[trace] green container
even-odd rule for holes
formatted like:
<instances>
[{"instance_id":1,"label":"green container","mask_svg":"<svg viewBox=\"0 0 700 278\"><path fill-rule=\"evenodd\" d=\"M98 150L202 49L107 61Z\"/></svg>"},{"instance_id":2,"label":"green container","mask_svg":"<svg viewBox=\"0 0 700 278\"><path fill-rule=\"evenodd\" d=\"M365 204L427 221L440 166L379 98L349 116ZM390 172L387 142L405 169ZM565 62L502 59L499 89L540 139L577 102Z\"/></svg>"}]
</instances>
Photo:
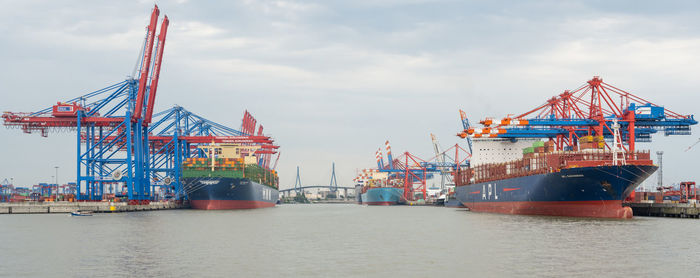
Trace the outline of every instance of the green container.
<instances>
[{"instance_id":1,"label":"green container","mask_svg":"<svg viewBox=\"0 0 700 278\"><path fill-rule=\"evenodd\" d=\"M523 149L523 154L534 153L534 147L528 147L526 148Z\"/></svg>"},{"instance_id":2,"label":"green container","mask_svg":"<svg viewBox=\"0 0 700 278\"><path fill-rule=\"evenodd\" d=\"M535 148L540 147L544 147L544 142L542 141L537 141L533 142L533 147Z\"/></svg>"}]
</instances>

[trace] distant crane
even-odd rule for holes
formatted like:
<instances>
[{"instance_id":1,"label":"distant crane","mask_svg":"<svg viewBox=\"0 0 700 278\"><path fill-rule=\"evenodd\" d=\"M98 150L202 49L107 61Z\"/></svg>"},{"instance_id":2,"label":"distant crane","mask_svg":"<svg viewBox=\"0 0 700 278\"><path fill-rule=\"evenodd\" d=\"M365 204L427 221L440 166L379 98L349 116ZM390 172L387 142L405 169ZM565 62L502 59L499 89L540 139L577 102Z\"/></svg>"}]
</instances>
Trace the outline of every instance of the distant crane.
<instances>
[{"instance_id":1,"label":"distant crane","mask_svg":"<svg viewBox=\"0 0 700 278\"><path fill-rule=\"evenodd\" d=\"M446 153L442 152L437 138L434 134L430 134L435 154L436 160L440 166L439 170L441 177L441 190L445 190L446 181L452 183L452 175L449 175L445 169L444 165L446 165Z\"/></svg>"},{"instance_id":2,"label":"distant crane","mask_svg":"<svg viewBox=\"0 0 700 278\"><path fill-rule=\"evenodd\" d=\"M10 201L14 188L11 182L6 179L4 179L0 185L0 202L6 202Z\"/></svg>"},{"instance_id":3,"label":"distant crane","mask_svg":"<svg viewBox=\"0 0 700 278\"><path fill-rule=\"evenodd\" d=\"M460 109L459 111L461 120L464 130L469 130L470 128L470 126L469 121L467 117L466 112ZM473 151L472 148L472 141L470 137L468 137L465 135L464 137L460 136L460 137L465 138L465 136L468 144L469 151L470 155Z\"/></svg>"},{"instance_id":4,"label":"distant crane","mask_svg":"<svg viewBox=\"0 0 700 278\"><path fill-rule=\"evenodd\" d=\"M700 137L697 141L686 149L685 152L687 152L693 148L695 146L700 143Z\"/></svg>"},{"instance_id":5,"label":"distant crane","mask_svg":"<svg viewBox=\"0 0 700 278\"><path fill-rule=\"evenodd\" d=\"M278 164L279 158L281 154L281 152L278 152L278 153L276 157L275 161L273 165L272 170L276 170L277 164Z\"/></svg>"},{"instance_id":6,"label":"distant crane","mask_svg":"<svg viewBox=\"0 0 700 278\"><path fill-rule=\"evenodd\" d=\"M383 165L380 150L375 153L377 159L378 167L376 171L388 174L388 179L397 182L398 184L403 183L404 191L404 198L408 200L415 200L415 193L421 192L423 197L427 196L426 183L427 180L433 178L434 174L439 172L445 176L449 176L449 172L454 171L463 167L468 167L471 155L457 144L445 150L441 150L438 143L437 138L433 135L433 142L436 152L436 156L428 160L424 160L414 155L409 152L405 152L396 158L391 155L391 148L388 140L385 142L388 160L389 164ZM354 180L361 180L368 176L361 176ZM447 155L454 150L454 157ZM460 160L460 152L464 153ZM451 179L451 176L446 178Z\"/></svg>"}]
</instances>

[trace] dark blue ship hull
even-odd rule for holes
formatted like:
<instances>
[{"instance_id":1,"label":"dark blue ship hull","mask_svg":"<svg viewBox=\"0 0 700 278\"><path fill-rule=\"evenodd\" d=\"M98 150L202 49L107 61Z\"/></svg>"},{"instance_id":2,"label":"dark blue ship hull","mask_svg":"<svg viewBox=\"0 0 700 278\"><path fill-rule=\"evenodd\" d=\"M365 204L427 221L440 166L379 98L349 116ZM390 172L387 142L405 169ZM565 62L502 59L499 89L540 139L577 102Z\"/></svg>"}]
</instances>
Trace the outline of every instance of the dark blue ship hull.
<instances>
[{"instance_id":1,"label":"dark blue ship hull","mask_svg":"<svg viewBox=\"0 0 700 278\"><path fill-rule=\"evenodd\" d=\"M444 204L445 207L460 208L460 207L462 208L464 207L461 202L457 199L451 198L453 199L448 199Z\"/></svg>"},{"instance_id":2,"label":"dark blue ship hull","mask_svg":"<svg viewBox=\"0 0 700 278\"><path fill-rule=\"evenodd\" d=\"M226 209L249 209L275 206L279 198L279 193L277 189L254 182L244 178L184 178L185 188L192 208L209 210Z\"/></svg>"},{"instance_id":3,"label":"dark blue ship hull","mask_svg":"<svg viewBox=\"0 0 700 278\"><path fill-rule=\"evenodd\" d=\"M603 166L563 169L559 172L527 176L461 186L456 186L456 197L466 207L473 211L515 214L618 218L632 218L631 209L622 207L621 203L639 184L656 171L658 167L653 165L626 165L622 166Z\"/></svg>"}]
</instances>

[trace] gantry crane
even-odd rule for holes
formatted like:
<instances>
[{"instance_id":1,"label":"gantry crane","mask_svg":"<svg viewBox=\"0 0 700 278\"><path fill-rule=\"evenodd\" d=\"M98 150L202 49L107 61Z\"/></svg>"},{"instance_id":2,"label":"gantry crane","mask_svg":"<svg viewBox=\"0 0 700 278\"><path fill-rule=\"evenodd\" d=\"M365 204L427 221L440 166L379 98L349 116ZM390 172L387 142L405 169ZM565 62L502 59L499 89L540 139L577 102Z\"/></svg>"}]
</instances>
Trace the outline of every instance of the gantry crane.
<instances>
[{"instance_id":1,"label":"gantry crane","mask_svg":"<svg viewBox=\"0 0 700 278\"><path fill-rule=\"evenodd\" d=\"M153 113L168 24L167 16L163 19L154 57L155 30L160 11L155 5L148 25L138 75L139 79L130 78L121 82L33 113L4 113L3 117L6 126L19 128L28 133L39 131L44 137L51 131L75 128L78 132L78 173L76 192L78 200L101 200L105 184L124 183L131 204L147 203L153 195L156 186L164 186L176 198L185 198L180 181L180 165L185 158L206 155L197 149L198 145L214 143L229 143L257 145L256 155L260 166L268 168L272 156L278 147L270 137L263 135L263 126L259 126L257 135L255 134L256 120L249 112L245 112L240 131L211 121L177 106L159 113Z\"/></svg>"},{"instance_id":2,"label":"gantry crane","mask_svg":"<svg viewBox=\"0 0 700 278\"><path fill-rule=\"evenodd\" d=\"M687 148L686 148L685 152L689 151L690 150L698 144L700 143L700 137L698 140Z\"/></svg>"},{"instance_id":3,"label":"gantry crane","mask_svg":"<svg viewBox=\"0 0 700 278\"><path fill-rule=\"evenodd\" d=\"M381 150L376 152L376 156L378 165L378 169L366 169L369 171L383 172L388 174L388 179L398 181L403 184L404 192L404 198L407 200L414 200L415 193L421 192L425 198L427 194L426 180L433 178L436 173L441 173L447 169L453 171L461 167L468 167L468 162L469 154L463 155L462 159L459 158L460 151L467 152L457 144L444 151L439 151L437 155L429 160L425 160L407 151L395 158L392 155L391 147L388 140L385 143L388 163L384 165ZM363 173L354 180L364 180L368 178L368 174ZM447 154L455 150L455 156L451 157ZM446 161L447 157L451 161Z\"/></svg>"},{"instance_id":4,"label":"gantry crane","mask_svg":"<svg viewBox=\"0 0 700 278\"><path fill-rule=\"evenodd\" d=\"M262 134L262 124L258 129L258 134L247 133L255 129L255 118L246 110L242 121L245 128L241 131L231 128L203 117L187 110L180 106L175 106L154 115L156 121L149 127L151 155L151 179L159 186L165 186L167 192L171 192L174 198L185 198L180 181L181 173L180 165L186 158L195 157L206 157L205 153L199 146L215 143L253 145L260 147L254 153L257 158L259 166L269 169L271 156L277 153L278 146L274 145L274 140L270 137Z\"/></svg>"},{"instance_id":5,"label":"gantry crane","mask_svg":"<svg viewBox=\"0 0 700 278\"><path fill-rule=\"evenodd\" d=\"M589 135L596 136L602 136L609 141L614 138L613 123L616 119L620 126L620 140L626 143L623 147L625 152L634 153L635 149L635 142L650 142L652 134L663 131L665 135L689 135L691 131L690 126L698 124L692 115L684 115L668 110L661 106L604 82L600 77L596 76L577 89L571 91L567 90L561 94L550 99L543 104L525 113L515 116L505 117L499 121L489 118L481 121L482 128L466 128L457 135L463 138L548 138L554 141L558 150L571 150L577 146L580 137ZM613 147L606 144L608 149ZM615 102L619 97L619 103Z\"/></svg>"},{"instance_id":6,"label":"gantry crane","mask_svg":"<svg viewBox=\"0 0 700 278\"><path fill-rule=\"evenodd\" d=\"M147 26L138 74L123 81L78 97L64 101L50 107L31 113L16 113L6 112L2 116L6 127L22 129L25 133L40 132L42 136L47 136L50 131L75 130L77 134L76 142L77 146L77 177L76 196L78 200L101 200L105 183L124 182L128 190L128 198L131 204L148 203L150 199L148 126L152 118L169 21L166 15L162 21L159 34L156 38L156 29L160 10L155 5ZM156 52L154 57L153 48L155 43Z\"/></svg>"}]
</instances>

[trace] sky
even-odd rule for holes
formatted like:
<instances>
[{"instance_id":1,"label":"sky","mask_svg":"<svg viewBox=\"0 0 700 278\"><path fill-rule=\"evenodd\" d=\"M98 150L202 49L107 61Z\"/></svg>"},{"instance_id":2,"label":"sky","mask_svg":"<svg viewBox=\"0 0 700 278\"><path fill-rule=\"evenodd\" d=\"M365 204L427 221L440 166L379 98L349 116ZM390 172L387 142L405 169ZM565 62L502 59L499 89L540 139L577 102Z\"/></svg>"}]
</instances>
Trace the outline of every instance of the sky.
<instances>
[{"instance_id":1,"label":"sky","mask_svg":"<svg viewBox=\"0 0 700 278\"><path fill-rule=\"evenodd\" d=\"M576 89L594 76L601 76L607 83L646 98L682 114L695 114L700 103L700 3L693 1L501 1L424 1L420 0L322 1L157 1L162 14L168 15L170 21L155 111L161 111L178 104L208 119L237 128L246 109L251 112L280 146L280 188L293 188L297 165L301 168L302 184L328 185L333 161L336 165L336 174L340 185L351 185L357 169L375 166L375 151L389 139L395 155L408 151L426 159L433 156L430 133L436 134L443 148L466 143L454 135L461 130L458 109L464 109L472 121L525 112L567 89ZM0 111L31 112L126 79L135 66L153 1L0 1ZM51 133L48 138L0 127L0 180L12 178L17 187L52 181L57 165L59 184L76 180L76 133ZM664 178L667 184L700 179L697 160L700 148L683 151L700 137L696 135L669 137L655 134L653 144L638 144L638 149L664 150ZM655 185L655 174L646 183Z\"/></svg>"}]
</instances>

